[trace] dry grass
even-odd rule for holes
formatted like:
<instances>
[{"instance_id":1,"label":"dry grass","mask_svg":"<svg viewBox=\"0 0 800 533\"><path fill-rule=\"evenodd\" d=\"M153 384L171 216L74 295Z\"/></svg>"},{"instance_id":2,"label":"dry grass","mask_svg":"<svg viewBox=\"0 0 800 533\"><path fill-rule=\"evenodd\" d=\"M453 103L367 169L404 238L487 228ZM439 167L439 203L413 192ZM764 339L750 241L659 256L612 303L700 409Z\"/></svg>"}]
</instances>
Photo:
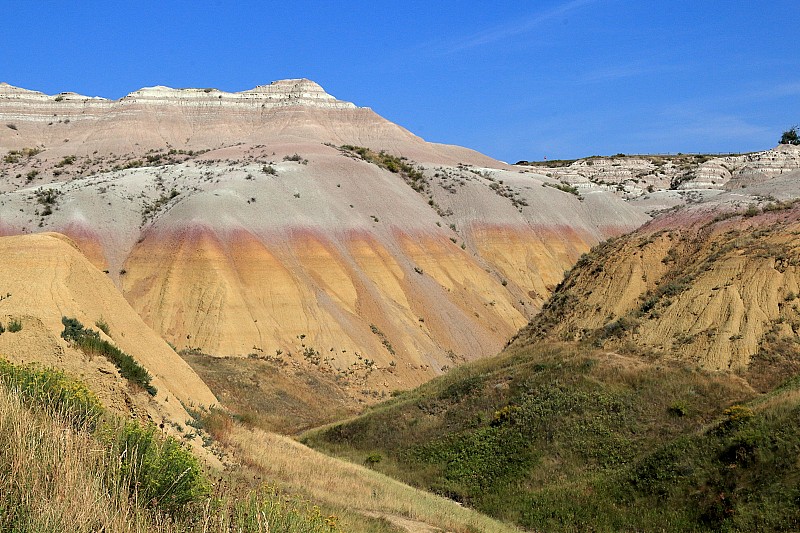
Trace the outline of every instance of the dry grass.
<instances>
[{"instance_id":1,"label":"dry grass","mask_svg":"<svg viewBox=\"0 0 800 533\"><path fill-rule=\"evenodd\" d=\"M107 455L87 433L73 431L63 422L28 411L16 397L0 389L0 503L0 530L48 532L80 531L146 531L153 523L123 497L108 492L102 482L108 470Z\"/></svg>"},{"instance_id":2,"label":"dry grass","mask_svg":"<svg viewBox=\"0 0 800 533\"><path fill-rule=\"evenodd\" d=\"M311 502L289 495L267 485L249 491L245 485L221 480L204 500L188 504L186 512L173 515L151 507L152 501L143 501L138 489L129 491L130 482L121 461L95 433L77 423L75 417L65 416L47 406L28 408L15 390L0 386L0 531L31 532L103 532L111 533L146 532L172 533L191 531L207 533L228 532L342 533L336 516L329 516Z\"/></svg>"},{"instance_id":3,"label":"dry grass","mask_svg":"<svg viewBox=\"0 0 800 533\"><path fill-rule=\"evenodd\" d=\"M297 373L292 366L288 368L276 362L257 358L225 357L185 354L183 358L227 407L249 425L284 434L294 434L336 420L354 415L360 406L346 394L346 386L336 380L334 375L315 371ZM269 376L269 379L255 379L256 376Z\"/></svg>"},{"instance_id":4,"label":"dry grass","mask_svg":"<svg viewBox=\"0 0 800 533\"><path fill-rule=\"evenodd\" d=\"M453 532L513 532L517 529L463 507L452 501L414 488L364 467L332 458L315 451L289 438L266 432L235 426L227 442L235 448L239 458L266 478L271 479L290 490L305 493L309 498L339 509L345 509L369 516L379 516L413 531L429 531L431 526ZM417 523L417 528L409 528L408 519Z\"/></svg>"}]
</instances>

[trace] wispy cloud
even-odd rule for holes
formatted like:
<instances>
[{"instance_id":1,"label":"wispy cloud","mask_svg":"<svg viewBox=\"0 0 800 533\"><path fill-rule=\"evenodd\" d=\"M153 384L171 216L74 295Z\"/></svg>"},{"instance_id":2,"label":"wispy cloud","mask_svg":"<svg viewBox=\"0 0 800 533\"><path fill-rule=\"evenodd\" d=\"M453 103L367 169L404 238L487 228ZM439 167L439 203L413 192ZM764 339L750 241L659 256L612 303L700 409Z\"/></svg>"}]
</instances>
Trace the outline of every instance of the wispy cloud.
<instances>
[{"instance_id":1,"label":"wispy cloud","mask_svg":"<svg viewBox=\"0 0 800 533\"><path fill-rule=\"evenodd\" d=\"M761 89L740 96L745 99L767 99L787 97L800 95L800 81L796 82L784 83Z\"/></svg>"},{"instance_id":2,"label":"wispy cloud","mask_svg":"<svg viewBox=\"0 0 800 533\"><path fill-rule=\"evenodd\" d=\"M451 42L441 47L440 52L444 54L451 54L482 46L530 32L545 23L582 7L596 2L598 0L571 0L535 14L522 21L516 21L482 30L457 41Z\"/></svg>"},{"instance_id":3,"label":"wispy cloud","mask_svg":"<svg viewBox=\"0 0 800 533\"><path fill-rule=\"evenodd\" d=\"M640 62L630 63L631 64L615 65L590 71L582 75L578 81L582 83L592 83L605 82L656 74L671 73L675 73L690 70L688 66L656 64Z\"/></svg>"},{"instance_id":4,"label":"wispy cloud","mask_svg":"<svg viewBox=\"0 0 800 533\"><path fill-rule=\"evenodd\" d=\"M663 147L665 151L701 151L705 150L716 151L735 151L749 147L756 147L768 144L774 135L774 127L757 119L750 118L733 110L715 111L688 105L682 109L675 106L664 108L654 119L647 128L636 132L635 137L646 144Z\"/></svg>"},{"instance_id":5,"label":"wispy cloud","mask_svg":"<svg viewBox=\"0 0 800 533\"><path fill-rule=\"evenodd\" d=\"M747 88L725 94L702 94L690 99L675 102L664 108L664 113L683 113L689 111L694 112L703 112L713 110L730 110L740 108L751 108L758 105L763 107L765 101L797 96L800 96L800 81L792 81L783 83L771 84L760 82Z\"/></svg>"}]
</instances>

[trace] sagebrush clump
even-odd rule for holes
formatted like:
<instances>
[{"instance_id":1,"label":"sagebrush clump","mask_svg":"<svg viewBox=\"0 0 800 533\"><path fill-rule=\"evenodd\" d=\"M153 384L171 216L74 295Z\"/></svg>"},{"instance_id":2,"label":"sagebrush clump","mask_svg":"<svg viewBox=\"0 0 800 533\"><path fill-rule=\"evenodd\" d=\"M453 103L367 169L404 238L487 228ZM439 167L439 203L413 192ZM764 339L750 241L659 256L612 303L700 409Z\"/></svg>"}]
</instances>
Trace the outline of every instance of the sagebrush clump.
<instances>
[{"instance_id":1,"label":"sagebrush clump","mask_svg":"<svg viewBox=\"0 0 800 533\"><path fill-rule=\"evenodd\" d=\"M152 378L148 371L143 367L132 357L107 341L101 339L98 332L83 326L76 318L62 317L62 323L65 329L61 334L62 338L72 342L84 352L90 355L102 355L112 362L118 369L121 376L145 389L150 395L155 396L157 390L151 383Z\"/></svg>"}]
</instances>

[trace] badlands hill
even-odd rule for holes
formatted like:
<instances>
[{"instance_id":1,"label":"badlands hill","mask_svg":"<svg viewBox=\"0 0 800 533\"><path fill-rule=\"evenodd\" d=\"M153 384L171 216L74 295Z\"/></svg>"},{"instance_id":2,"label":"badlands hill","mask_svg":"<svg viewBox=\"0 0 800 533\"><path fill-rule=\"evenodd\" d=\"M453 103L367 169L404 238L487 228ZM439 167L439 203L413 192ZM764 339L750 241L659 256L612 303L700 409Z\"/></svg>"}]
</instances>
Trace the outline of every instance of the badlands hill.
<instances>
[{"instance_id":1,"label":"badlands hill","mask_svg":"<svg viewBox=\"0 0 800 533\"><path fill-rule=\"evenodd\" d=\"M158 423L180 421L190 418L182 405L209 406L219 403L206 385L172 349L147 326L104 274L92 266L69 239L57 234L41 234L0 238L0 250L3 260L0 264L0 320L6 331L0 335L0 352L3 358L15 363L38 363L59 368L85 381L105 405ZM87 326L97 330L96 322L103 323L108 333L100 333L101 337L130 355L150 373L157 392L152 398L142 389L131 385L121 377L112 363L104 357L87 355L62 338L64 316L75 318ZM15 332L8 326L13 321L20 323L21 329Z\"/></svg>"},{"instance_id":2,"label":"badlands hill","mask_svg":"<svg viewBox=\"0 0 800 533\"><path fill-rule=\"evenodd\" d=\"M629 235L609 241L582 257L557 290L540 315L519 333L516 344L540 338L583 340L614 350L627 350L661 358L676 358L704 368L739 372L759 389L766 390L800 369L796 339L800 320L795 299L800 289L798 277L800 214L798 180L800 173L795 171L694 204L663 214Z\"/></svg>"},{"instance_id":3,"label":"badlands hill","mask_svg":"<svg viewBox=\"0 0 800 533\"><path fill-rule=\"evenodd\" d=\"M0 234L14 235L53 231L69 236L96 267L104 272L147 325L178 349L193 354L245 357L279 368L314 370L358 397L374 397L424 381L464 361L492 354L536 313L570 266L595 243L638 227L649 218L639 209L604 189L573 195L556 180L526 169L515 168L464 148L429 143L368 110L336 99L308 80L286 80L235 94L208 89L147 88L115 101L64 93L52 96L0 84L0 175Z\"/></svg>"}]
</instances>

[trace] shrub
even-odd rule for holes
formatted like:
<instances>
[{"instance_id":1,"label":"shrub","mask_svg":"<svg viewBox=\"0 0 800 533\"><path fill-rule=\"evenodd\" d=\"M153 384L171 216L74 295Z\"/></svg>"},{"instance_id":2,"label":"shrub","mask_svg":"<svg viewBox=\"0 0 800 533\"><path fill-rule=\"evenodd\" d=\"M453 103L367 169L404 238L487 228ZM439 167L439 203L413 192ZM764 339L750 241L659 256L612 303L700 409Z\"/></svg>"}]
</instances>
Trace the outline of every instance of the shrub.
<instances>
[{"instance_id":1,"label":"shrub","mask_svg":"<svg viewBox=\"0 0 800 533\"><path fill-rule=\"evenodd\" d=\"M59 196L62 194L61 191L52 188L48 189L43 189L39 188L35 193L37 199L37 203L47 206L51 206L56 204Z\"/></svg>"},{"instance_id":2,"label":"shrub","mask_svg":"<svg viewBox=\"0 0 800 533\"><path fill-rule=\"evenodd\" d=\"M670 405L668 409L669 414L678 417L683 417L687 415L689 411L686 402L682 401L677 401Z\"/></svg>"},{"instance_id":3,"label":"shrub","mask_svg":"<svg viewBox=\"0 0 800 533\"><path fill-rule=\"evenodd\" d=\"M798 137L798 126L793 126L788 130L783 132L779 143L781 144L800 145L800 137Z\"/></svg>"},{"instance_id":4,"label":"shrub","mask_svg":"<svg viewBox=\"0 0 800 533\"><path fill-rule=\"evenodd\" d=\"M382 457L381 454L377 453L372 453L366 457L364 463L368 466L372 466L382 461Z\"/></svg>"},{"instance_id":5,"label":"shrub","mask_svg":"<svg viewBox=\"0 0 800 533\"><path fill-rule=\"evenodd\" d=\"M573 195L580 197L580 192L576 187L572 186L567 183L562 182L557 184L548 183L544 183L541 185L554 188Z\"/></svg>"},{"instance_id":6,"label":"shrub","mask_svg":"<svg viewBox=\"0 0 800 533\"><path fill-rule=\"evenodd\" d=\"M55 167L61 168L68 165L72 165L76 160L78 156L72 155L68 155L70 156L65 156L62 160L55 164Z\"/></svg>"},{"instance_id":7,"label":"shrub","mask_svg":"<svg viewBox=\"0 0 800 533\"><path fill-rule=\"evenodd\" d=\"M101 317L100 319L95 322L95 324L98 328L99 329L108 336L110 337L110 330L109 325L105 322L103 318Z\"/></svg>"},{"instance_id":8,"label":"shrub","mask_svg":"<svg viewBox=\"0 0 800 533\"><path fill-rule=\"evenodd\" d=\"M743 214L743 216L747 218L751 217L756 216L761 213L760 209L756 206L754 205L749 205Z\"/></svg>"},{"instance_id":9,"label":"shrub","mask_svg":"<svg viewBox=\"0 0 800 533\"><path fill-rule=\"evenodd\" d=\"M754 412L749 407L737 404L725 409L722 414L724 418L718 427L718 432L725 434L740 428L754 418Z\"/></svg>"},{"instance_id":10,"label":"shrub","mask_svg":"<svg viewBox=\"0 0 800 533\"><path fill-rule=\"evenodd\" d=\"M8 324L7 328L9 332L14 333L18 332L22 330L22 324L21 320L17 319L11 319Z\"/></svg>"},{"instance_id":11,"label":"shrub","mask_svg":"<svg viewBox=\"0 0 800 533\"><path fill-rule=\"evenodd\" d=\"M138 499L140 504L160 509L173 514L184 508L187 504L200 503L210 493L210 484L203 474L198 459L188 450L172 437L162 438L154 425L143 426L134 421L125 421L120 427L106 426L100 433L100 439L110 445L112 456L119 461L121 470L116 482L126 486Z\"/></svg>"},{"instance_id":12,"label":"shrub","mask_svg":"<svg viewBox=\"0 0 800 533\"><path fill-rule=\"evenodd\" d=\"M0 383L18 395L24 402L36 405L53 414L57 414L64 417L76 428L93 428L103 411L103 407L95 395L83 384L70 378L65 374L55 369L41 368L35 365L19 366L0 358Z\"/></svg>"},{"instance_id":13,"label":"shrub","mask_svg":"<svg viewBox=\"0 0 800 533\"><path fill-rule=\"evenodd\" d=\"M151 376L147 370L138 363L135 359L107 341L101 339L96 331L86 328L75 318L62 317L62 323L65 328L61 335L65 340L72 342L88 355L100 354L111 361L118 369L121 376L140 386L153 396L157 393L157 389L151 385Z\"/></svg>"}]
</instances>

